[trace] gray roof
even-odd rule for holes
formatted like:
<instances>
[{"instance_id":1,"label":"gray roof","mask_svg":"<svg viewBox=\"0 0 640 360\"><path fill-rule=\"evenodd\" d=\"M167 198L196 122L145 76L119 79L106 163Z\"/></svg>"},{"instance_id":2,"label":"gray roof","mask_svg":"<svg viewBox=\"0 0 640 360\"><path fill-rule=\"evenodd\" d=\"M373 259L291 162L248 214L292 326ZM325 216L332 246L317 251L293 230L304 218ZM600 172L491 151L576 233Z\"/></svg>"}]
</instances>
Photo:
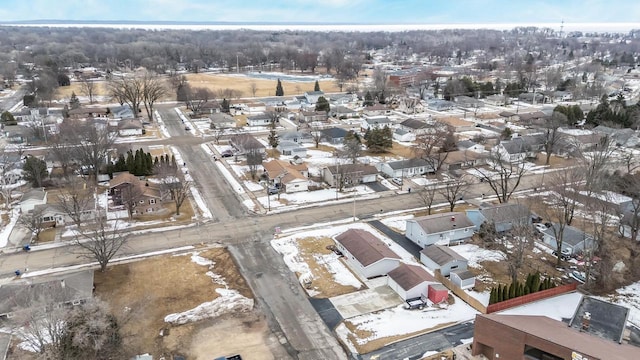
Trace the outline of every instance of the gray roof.
<instances>
[{"instance_id":1,"label":"gray roof","mask_svg":"<svg viewBox=\"0 0 640 360\"><path fill-rule=\"evenodd\" d=\"M348 131L342 128L334 127L333 128L323 129L321 130L321 134L322 132L324 138L332 139L336 139L343 138L345 137Z\"/></svg>"},{"instance_id":2,"label":"gray roof","mask_svg":"<svg viewBox=\"0 0 640 360\"><path fill-rule=\"evenodd\" d=\"M309 91L304 93L307 95L324 95L324 92L322 91Z\"/></svg>"},{"instance_id":3,"label":"gray roof","mask_svg":"<svg viewBox=\"0 0 640 360\"><path fill-rule=\"evenodd\" d=\"M377 117L369 118L365 119L366 122L371 125L382 124L387 124L391 123L391 120L385 116L386 117Z\"/></svg>"},{"instance_id":4,"label":"gray roof","mask_svg":"<svg viewBox=\"0 0 640 360\"><path fill-rule=\"evenodd\" d=\"M398 255L390 249L388 245L372 234L367 231L360 229L350 229L335 237L336 241L343 245L346 250L352 255L364 266L368 266L385 258L400 259Z\"/></svg>"},{"instance_id":5,"label":"gray roof","mask_svg":"<svg viewBox=\"0 0 640 360\"><path fill-rule=\"evenodd\" d=\"M563 232L563 243L571 246L575 246L587 239L591 239L592 237L591 235L587 234L576 228L572 226L565 225ZM557 232L559 232L559 226L557 223L553 223L552 227L547 228L544 233L550 236L555 238Z\"/></svg>"},{"instance_id":6,"label":"gray roof","mask_svg":"<svg viewBox=\"0 0 640 360\"><path fill-rule=\"evenodd\" d=\"M405 127L413 129L423 129L428 128L431 126L424 121L417 120L417 119L410 118L404 121L399 124Z\"/></svg>"},{"instance_id":7,"label":"gray roof","mask_svg":"<svg viewBox=\"0 0 640 360\"><path fill-rule=\"evenodd\" d=\"M461 280L465 280L474 278L475 276L471 271L462 269L454 269L456 270L451 270L450 273L455 273Z\"/></svg>"},{"instance_id":8,"label":"gray roof","mask_svg":"<svg viewBox=\"0 0 640 360\"><path fill-rule=\"evenodd\" d=\"M430 167L433 165L424 159L420 158L411 158L411 159L388 162L388 166L395 170L414 168L421 167Z\"/></svg>"},{"instance_id":9,"label":"gray roof","mask_svg":"<svg viewBox=\"0 0 640 360\"><path fill-rule=\"evenodd\" d=\"M626 323L629 313L629 309L625 307L584 295L576 310L574 315L569 324L571 328L597 336L601 338L621 343ZM583 318L588 311L590 315L589 326L587 330L583 329Z\"/></svg>"},{"instance_id":10,"label":"gray roof","mask_svg":"<svg viewBox=\"0 0 640 360\"><path fill-rule=\"evenodd\" d=\"M209 116L211 122L215 124L235 122L235 118L234 118L228 114L224 113L214 113Z\"/></svg>"},{"instance_id":11,"label":"gray roof","mask_svg":"<svg viewBox=\"0 0 640 360\"><path fill-rule=\"evenodd\" d=\"M531 214L528 208L522 205L518 204L502 203L504 204L482 204L489 206L483 207L479 210L488 222L499 223L508 222L525 224L529 222Z\"/></svg>"},{"instance_id":12,"label":"gray roof","mask_svg":"<svg viewBox=\"0 0 640 360\"><path fill-rule=\"evenodd\" d=\"M431 245L424 248L421 252L423 254L433 261L437 264L441 266L453 261L467 261L467 259L457 253L447 246Z\"/></svg>"},{"instance_id":13,"label":"gray roof","mask_svg":"<svg viewBox=\"0 0 640 360\"><path fill-rule=\"evenodd\" d=\"M45 301L50 304L66 303L81 300L85 300L92 297L93 289L93 270L88 270L79 272L54 275L44 278L31 278L17 282L8 283L0 286L0 314L7 314L15 311L16 307L26 308L40 301Z\"/></svg>"},{"instance_id":14,"label":"gray roof","mask_svg":"<svg viewBox=\"0 0 640 360\"><path fill-rule=\"evenodd\" d=\"M532 150L533 148L542 144L541 137L537 136L524 136L520 137L517 137L511 140L500 142L504 148L509 154L513 154L524 153Z\"/></svg>"},{"instance_id":15,"label":"gray roof","mask_svg":"<svg viewBox=\"0 0 640 360\"><path fill-rule=\"evenodd\" d=\"M476 143L470 140L462 140L464 141L460 141L456 144L460 150L465 150L474 146L477 145Z\"/></svg>"},{"instance_id":16,"label":"gray roof","mask_svg":"<svg viewBox=\"0 0 640 360\"><path fill-rule=\"evenodd\" d=\"M247 116L247 120L271 120L271 116L269 114L261 113L263 114L259 114Z\"/></svg>"},{"instance_id":17,"label":"gray roof","mask_svg":"<svg viewBox=\"0 0 640 360\"><path fill-rule=\"evenodd\" d=\"M448 213L443 213L416 218L410 221L414 221L428 234L435 234L455 229L472 228L475 226L464 213L454 212L446 212Z\"/></svg>"},{"instance_id":18,"label":"gray roof","mask_svg":"<svg viewBox=\"0 0 640 360\"><path fill-rule=\"evenodd\" d=\"M280 149L301 149L306 151L306 148L305 148L298 143L293 141L288 140L284 140L279 142L277 148Z\"/></svg>"},{"instance_id":19,"label":"gray roof","mask_svg":"<svg viewBox=\"0 0 640 360\"><path fill-rule=\"evenodd\" d=\"M378 174L378 170L374 166L365 164L340 164L338 169L338 165L327 166L327 168L332 174L336 174L339 170L342 174L349 174L360 173L364 175Z\"/></svg>"},{"instance_id":20,"label":"gray roof","mask_svg":"<svg viewBox=\"0 0 640 360\"><path fill-rule=\"evenodd\" d=\"M345 106L337 106L333 111L338 114L348 114L356 112L356 110L354 110Z\"/></svg>"},{"instance_id":21,"label":"gray roof","mask_svg":"<svg viewBox=\"0 0 640 360\"><path fill-rule=\"evenodd\" d=\"M21 202L23 201L30 200L41 200L41 201L45 199L46 193L42 188L38 189L32 189L22 195Z\"/></svg>"}]
</instances>

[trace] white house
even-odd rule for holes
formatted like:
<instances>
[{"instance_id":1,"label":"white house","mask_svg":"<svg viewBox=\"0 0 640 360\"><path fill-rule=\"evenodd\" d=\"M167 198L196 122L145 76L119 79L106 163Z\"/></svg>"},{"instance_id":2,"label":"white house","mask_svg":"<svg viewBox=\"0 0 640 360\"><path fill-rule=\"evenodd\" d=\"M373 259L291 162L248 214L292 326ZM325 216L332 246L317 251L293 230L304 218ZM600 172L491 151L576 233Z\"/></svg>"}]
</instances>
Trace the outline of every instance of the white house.
<instances>
[{"instance_id":1,"label":"white house","mask_svg":"<svg viewBox=\"0 0 640 360\"><path fill-rule=\"evenodd\" d=\"M382 128L386 126L391 126L392 124L391 120L386 116L363 116L361 123L361 131L365 131L371 128Z\"/></svg>"},{"instance_id":2,"label":"white house","mask_svg":"<svg viewBox=\"0 0 640 360\"><path fill-rule=\"evenodd\" d=\"M411 159L395 161L381 164L380 171L390 177L395 177L399 178L419 176L428 173L435 172L431 162L421 158L413 158Z\"/></svg>"},{"instance_id":3,"label":"white house","mask_svg":"<svg viewBox=\"0 0 640 360\"><path fill-rule=\"evenodd\" d=\"M401 142L410 142L415 141L416 137L417 136L413 133L401 128L396 128L398 129L395 129L392 136L394 140Z\"/></svg>"},{"instance_id":4,"label":"white house","mask_svg":"<svg viewBox=\"0 0 640 360\"><path fill-rule=\"evenodd\" d=\"M246 104L246 108L249 113L253 114L257 114L262 113L266 111L266 106L265 104L261 102L256 102L258 103L250 103Z\"/></svg>"},{"instance_id":5,"label":"white house","mask_svg":"<svg viewBox=\"0 0 640 360\"><path fill-rule=\"evenodd\" d=\"M282 155L286 155L302 157L306 157L307 153L307 149L296 142L292 141L280 141L278 144L277 149Z\"/></svg>"},{"instance_id":6,"label":"white house","mask_svg":"<svg viewBox=\"0 0 640 360\"><path fill-rule=\"evenodd\" d=\"M271 123L272 117L267 114L262 113L262 114L251 115L246 117L247 126L251 127L260 126L267 126L271 125Z\"/></svg>"},{"instance_id":7,"label":"white house","mask_svg":"<svg viewBox=\"0 0 640 360\"><path fill-rule=\"evenodd\" d=\"M412 118L410 118L403 121L399 124L399 128L412 133L416 135L426 134L433 129L433 124L428 123L428 122Z\"/></svg>"},{"instance_id":8,"label":"white house","mask_svg":"<svg viewBox=\"0 0 640 360\"><path fill-rule=\"evenodd\" d=\"M140 119L125 119L118 122L118 135L122 137L131 136L139 136L143 134L143 125Z\"/></svg>"},{"instance_id":9,"label":"white house","mask_svg":"<svg viewBox=\"0 0 640 360\"><path fill-rule=\"evenodd\" d=\"M431 284L437 284L438 282L433 276L420 266L416 265L410 265L403 263L388 273L387 284L392 289L404 300L423 296L425 299L428 295L428 286Z\"/></svg>"},{"instance_id":10,"label":"white house","mask_svg":"<svg viewBox=\"0 0 640 360\"><path fill-rule=\"evenodd\" d=\"M464 213L450 212L446 213L432 215L406 220L406 237L423 248L429 245L436 244L440 244L447 245L447 244L464 242L473 235L474 229L474 225Z\"/></svg>"},{"instance_id":11,"label":"white house","mask_svg":"<svg viewBox=\"0 0 640 360\"><path fill-rule=\"evenodd\" d=\"M337 247L344 255L347 262L357 273L366 278L370 278L385 275L400 265L401 259L390 247L377 237L367 231L360 229L350 229L345 232L335 237Z\"/></svg>"},{"instance_id":12,"label":"white house","mask_svg":"<svg viewBox=\"0 0 640 360\"><path fill-rule=\"evenodd\" d=\"M308 103L313 105L316 104L319 98L320 97L324 96L324 92L322 91L312 91L308 92L305 92L304 95L305 98Z\"/></svg>"},{"instance_id":13,"label":"white house","mask_svg":"<svg viewBox=\"0 0 640 360\"><path fill-rule=\"evenodd\" d=\"M452 270L460 269L465 270L468 268L468 260L447 246L435 245L436 244L425 247L420 253L420 261L428 268L433 271L440 270L440 273L444 276L448 276Z\"/></svg>"},{"instance_id":14,"label":"white house","mask_svg":"<svg viewBox=\"0 0 640 360\"><path fill-rule=\"evenodd\" d=\"M35 205L42 205L47 203L47 193L44 189L40 188L38 189L32 189L25 193L23 195L19 204L20 205L20 209L22 213L26 213L34 209Z\"/></svg>"},{"instance_id":15,"label":"white house","mask_svg":"<svg viewBox=\"0 0 640 360\"><path fill-rule=\"evenodd\" d=\"M562 234L562 250L563 252L567 251L573 255L583 252L585 250L592 250L595 245L593 237L572 226L565 225ZM557 249L557 236L559 235L560 229L559 225L554 223L551 227L547 228L543 233L543 242L548 245L553 249Z\"/></svg>"}]
</instances>

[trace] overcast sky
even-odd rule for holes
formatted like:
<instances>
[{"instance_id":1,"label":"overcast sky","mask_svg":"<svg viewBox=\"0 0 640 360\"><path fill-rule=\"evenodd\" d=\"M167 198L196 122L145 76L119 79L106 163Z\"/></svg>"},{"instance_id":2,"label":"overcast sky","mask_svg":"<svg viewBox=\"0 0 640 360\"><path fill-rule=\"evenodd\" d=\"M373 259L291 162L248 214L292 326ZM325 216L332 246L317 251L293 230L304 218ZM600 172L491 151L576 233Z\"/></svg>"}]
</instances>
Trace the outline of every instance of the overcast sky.
<instances>
[{"instance_id":1,"label":"overcast sky","mask_svg":"<svg viewBox=\"0 0 640 360\"><path fill-rule=\"evenodd\" d=\"M248 22L318 22L406 24L491 23L559 23L563 20L567 22L640 22L640 0L398 0L56 0L0 0L0 19L5 21L50 19L63 20L124 20L155 21L225 21Z\"/></svg>"}]
</instances>

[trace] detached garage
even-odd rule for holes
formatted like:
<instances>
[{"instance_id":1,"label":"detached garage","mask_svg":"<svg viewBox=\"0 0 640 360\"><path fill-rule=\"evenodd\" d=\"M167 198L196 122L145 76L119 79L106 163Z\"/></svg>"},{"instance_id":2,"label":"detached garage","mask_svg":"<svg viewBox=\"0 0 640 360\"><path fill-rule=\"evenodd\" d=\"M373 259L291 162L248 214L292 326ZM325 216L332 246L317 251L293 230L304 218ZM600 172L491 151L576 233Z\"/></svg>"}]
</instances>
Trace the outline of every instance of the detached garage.
<instances>
[{"instance_id":1,"label":"detached garage","mask_svg":"<svg viewBox=\"0 0 640 360\"><path fill-rule=\"evenodd\" d=\"M343 253L349 264L357 273L366 278L371 278L388 274L399 265L401 258L394 252L381 240L367 231L360 229L351 229L335 237L338 249Z\"/></svg>"},{"instance_id":2,"label":"detached garage","mask_svg":"<svg viewBox=\"0 0 640 360\"><path fill-rule=\"evenodd\" d=\"M463 270L459 269L457 270L452 270L450 273L450 279L452 283L462 289L467 289L475 287L475 275L467 270Z\"/></svg>"},{"instance_id":3,"label":"detached garage","mask_svg":"<svg viewBox=\"0 0 640 360\"><path fill-rule=\"evenodd\" d=\"M420 253L420 261L432 271L439 269L441 274L444 276L448 276L452 270L461 269L466 270L468 266L468 260L458 254L449 247L447 246L435 245L431 245L424 248Z\"/></svg>"},{"instance_id":4,"label":"detached garage","mask_svg":"<svg viewBox=\"0 0 640 360\"><path fill-rule=\"evenodd\" d=\"M427 298L428 292L428 286L431 284L438 284L437 280L424 269L422 267L414 265L408 265L403 263L392 271L388 273L388 280L387 284L404 300L423 296Z\"/></svg>"}]
</instances>

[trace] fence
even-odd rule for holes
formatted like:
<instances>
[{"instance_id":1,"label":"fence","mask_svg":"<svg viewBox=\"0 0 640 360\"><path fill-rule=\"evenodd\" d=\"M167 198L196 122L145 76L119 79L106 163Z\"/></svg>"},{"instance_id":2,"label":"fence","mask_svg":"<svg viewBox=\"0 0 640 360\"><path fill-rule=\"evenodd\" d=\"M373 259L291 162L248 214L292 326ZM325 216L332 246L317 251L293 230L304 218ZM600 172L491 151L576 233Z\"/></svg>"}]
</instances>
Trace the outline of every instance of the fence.
<instances>
[{"instance_id":1,"label":"fence","mask_svg":"<svg viewBox=\"0 0 640 360\"><path fill-rule=\"evenodd\" d=\"M529 294L489 305L486 309L487 314L522 305L547 298L566 293L574 291L577 289L577 283L573 283L571 284L563 285Z\"/></svg>"},{"instance_id":2,"label":"fence","mask_svg":"<svg viewBox=\"0 0 640 360\"><path fill-rule=\"evenodd\" d=\"M442 275L439 270L435 270L434 274L436 279L444 285L457 296L460 298L472 307L483 314L487 313L487 307L478 300L466 292L466 291L454 284L447 278Z\"/></svg>"}]
</instances>

